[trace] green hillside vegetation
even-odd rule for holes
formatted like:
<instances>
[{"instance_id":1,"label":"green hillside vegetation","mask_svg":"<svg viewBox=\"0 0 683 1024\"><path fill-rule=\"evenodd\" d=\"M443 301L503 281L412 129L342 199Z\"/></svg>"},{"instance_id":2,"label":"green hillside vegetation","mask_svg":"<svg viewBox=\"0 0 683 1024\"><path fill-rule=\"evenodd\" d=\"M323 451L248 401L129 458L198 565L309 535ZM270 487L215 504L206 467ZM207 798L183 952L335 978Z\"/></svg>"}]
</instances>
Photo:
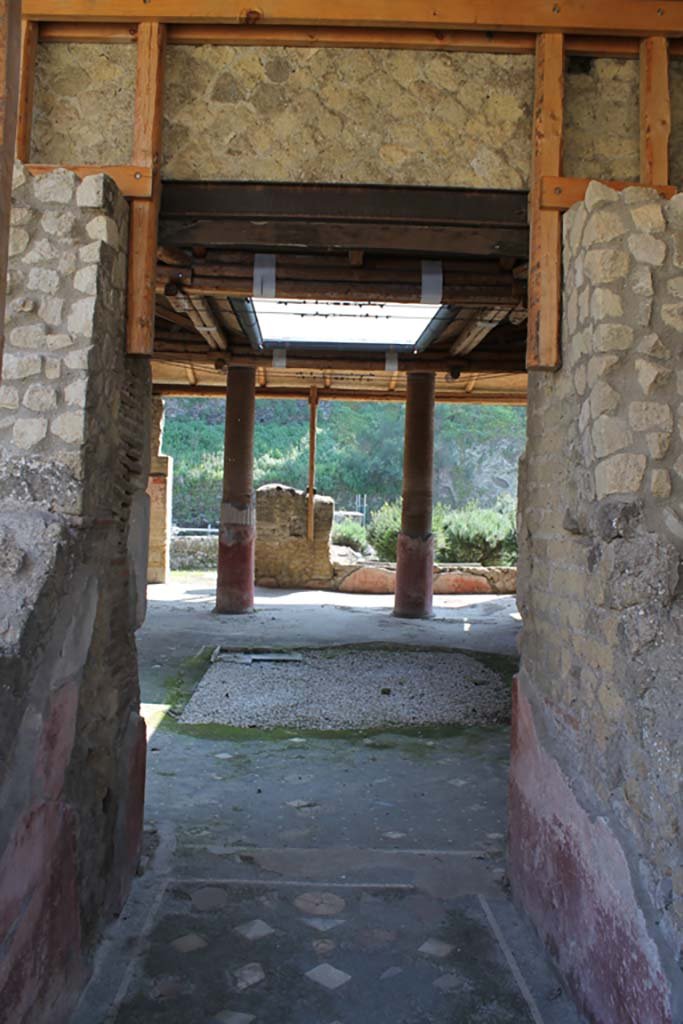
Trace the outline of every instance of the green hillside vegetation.
<instances>
[{"instance_id":1,"label":"green hillside vegetation","mask_svg":"<svg viewBox=\"0 0 683 1024\"><path fill-rule=\"evenodd\" d=\"M404 406L400 403L358 403L322 402L319 409L318 428L317 492L333 496L338 508L353 508L356 494L367 494L369 509L374 510L401 497ZM525 409L514 406L440 405L436 411L435 474L435 499L451 510L473 503L493 508L500 496L516 491L516 464L525 442ZM173 516L175 524L195 527L217 523L220 509L224 434L224 401L212 399L168 399L163 451L174 458ZM255 439L255 486L276 482L303 489L307 481L308 443L308 408L305 402L286 400L258 400Z\"/></svg>"}]
</instances>

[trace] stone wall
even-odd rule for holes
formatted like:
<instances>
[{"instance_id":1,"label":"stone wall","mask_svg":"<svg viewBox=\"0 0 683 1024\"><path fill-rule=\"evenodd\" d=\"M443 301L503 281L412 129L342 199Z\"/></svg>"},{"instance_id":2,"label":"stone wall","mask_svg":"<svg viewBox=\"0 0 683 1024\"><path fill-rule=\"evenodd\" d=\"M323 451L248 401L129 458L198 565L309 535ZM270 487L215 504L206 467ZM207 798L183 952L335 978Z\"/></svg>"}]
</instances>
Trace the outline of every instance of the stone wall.
<instances>
[{"instance_id":1,"label":"stone wall","mask_svg":"<svg viewBox=\"0 0 683 1024\"><path fill-rule=\"evenodd\" d=\"M164 400L158 396L152 400L151 423L151 455L150 472L147 489L150 502L150 522L147 583L167 583L170 571L170 549L172 521L173 459L162 454L164 417Z\"/></svg>"},{"instance_id":2,"label":"stone wall","mask_svg":"<svg viewBox=\"0 0 683 1024\"><path fill-rule=\"evenodd\" d=\"M523 617L522 660L515 705L511 786L510 867L514 891L540 930L588 1019L598 1024L631 1021L665 1024L682 1019L683 871L681 867L683 616L680 569L683 550L683 195L664 203L651 191L633 188L620 195L593 183L584 200L565 215L563 365L559 372L530 374L527 448L520 477L520 551L519 602Z\"/></svg>"},{"instance_id":3,"label":"stone wall","mask_svg":"<svg viewBox=\"0 0 683 1024\"><path fill-rule=\"evenodd\" d=\"M165 178L369 183L504 188L525 188L529 180L533 73L533 56L416 51L170 45L166 73L163 173ZM126 162L130 160L135 72L135 47L122 45L42 44L38 50L32 159L43 162ZM570 59L566 79L565 173L572 175L638 179L638 61ZM672 181L683 182L683 91L683 62L672 61L674 128L672 144Z\"/></svg>"},{"instance_id":4,"label":"stone wall","mask_svg":"<svg viewBox=\"0 0 683 1024\"><path fill-rule=\"evenodd\" d=\"M148 469L150 384L147 361L126 359L124 334L126 275L127 207L110 180L94 176L81 183L67 170L32 179L17 165L13 198L6 351L0 398L0 886L0 1020L13 1024L59 1024L66 1019L89 969L89 959L106 920L120 910L137 863L142 823L146 732L138 711L138 679L134 632L143 617L148 519L145 487Z\"/></svg>"},{"instance_id":5,"label":"stone wall","mask_svg":"<svg viewBox=\"0 0 683 1024\"><path fill-rule=\"evenodd\" d=\"M334 505L332 498L315 495L314 540L309 542L307 535L307 498L305 492L277 484L260 487L256 493L256 520L257 524L255 577L257 585L283 588L296 587L319 588L329 583L334 574L330 556L330 537L333 523Z\"/></svg>"}]
</instances>

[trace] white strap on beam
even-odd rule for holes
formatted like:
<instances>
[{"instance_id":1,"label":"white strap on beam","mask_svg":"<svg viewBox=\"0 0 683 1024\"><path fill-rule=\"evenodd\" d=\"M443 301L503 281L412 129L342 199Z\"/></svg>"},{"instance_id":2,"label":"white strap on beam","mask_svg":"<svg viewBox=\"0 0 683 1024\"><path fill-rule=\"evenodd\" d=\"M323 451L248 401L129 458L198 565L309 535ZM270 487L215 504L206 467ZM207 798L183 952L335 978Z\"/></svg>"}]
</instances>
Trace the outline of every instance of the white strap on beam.
<instances>
[{"instance_id":1,"label":"white strap on beam","mask_svg":"<svg viewBox=\"0 0 683 1024\"><path fill-rule=\"evenodd\" d=\"M441 260L421 260L421 297L420 301L422 304L437 305L442 305L443 287L443 269Z\"/></svg>"},{"instance_id":2,"label":"white strap on beam","mask_svg":"<svg viewBox=\"0 0 683 1024\"><path fill-rule=\"evenodd\" d=\"M253 275L253 297L260 298L276 298L276 256L273 254L257 254L254 256Z\"/></svg>"}]
</instances>

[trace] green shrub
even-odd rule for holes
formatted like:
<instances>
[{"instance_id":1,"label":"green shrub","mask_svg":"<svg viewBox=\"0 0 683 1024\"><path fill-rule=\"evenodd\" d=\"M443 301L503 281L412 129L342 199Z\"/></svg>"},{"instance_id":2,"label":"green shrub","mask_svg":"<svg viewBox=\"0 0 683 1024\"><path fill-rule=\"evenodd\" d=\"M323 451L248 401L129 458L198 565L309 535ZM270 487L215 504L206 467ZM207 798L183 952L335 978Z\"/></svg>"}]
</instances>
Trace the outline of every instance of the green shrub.
<instances>
[{"instance_id":1,"label":"green shrub","mask_svg":"<svg viewBox=\"0 0 683 1024\"><path fill-rule=\"evenodd\" d=\"M401 524L401 501L397 500L393 502L383 504L379 509L372 513L367 532L368 538L380 559L386 561L396 561L397 540Z\"/></svg>"},{"instance_id":2,"label":"green shrub","mask_svg":"<svg viewBox=\"0 0 683 1024\"><path fill-rule=\"evenodd\" d=\"M485 565L511 565L517 562L517 544L514 500L509 496L504 496L493 508L482 508L472 503L446 514L443 524L443 538L437 546L437 560L447 562L479 562Z\"/></svg>"},{"instance_id":3,"label":"green shrub","mask_svg":"<svg viewBox=\"0 0 683 1024\"><path fill-rule=\"evenodd\" d=\"M366 530L357 520L349 519L344 519L334 524L331 536L332 543L336 545L349 547L362 554L368 546L368 538Z\"/></svg>"}]
</instances>

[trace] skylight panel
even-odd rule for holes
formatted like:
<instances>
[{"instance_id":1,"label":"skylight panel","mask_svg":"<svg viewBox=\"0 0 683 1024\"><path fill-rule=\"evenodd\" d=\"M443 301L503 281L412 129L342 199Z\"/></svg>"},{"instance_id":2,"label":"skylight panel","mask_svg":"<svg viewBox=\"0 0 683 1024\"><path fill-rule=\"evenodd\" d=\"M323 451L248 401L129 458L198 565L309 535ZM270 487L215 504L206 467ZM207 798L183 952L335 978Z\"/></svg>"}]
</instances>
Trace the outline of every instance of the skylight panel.
<instances>
[{"instance_id":1,"label":"skylight panel","mask_svg":"<svg viewBox=\"0 0 683 1024\"><path fill-rule=\"evenodd\" d=\"M368 345L390 348L396 346L413 346L439 309L439 305L391 303L364 303L299 300L256 299L251 300L258 319L262 337L266 344Z\"/></svg>"}]
</instances>

